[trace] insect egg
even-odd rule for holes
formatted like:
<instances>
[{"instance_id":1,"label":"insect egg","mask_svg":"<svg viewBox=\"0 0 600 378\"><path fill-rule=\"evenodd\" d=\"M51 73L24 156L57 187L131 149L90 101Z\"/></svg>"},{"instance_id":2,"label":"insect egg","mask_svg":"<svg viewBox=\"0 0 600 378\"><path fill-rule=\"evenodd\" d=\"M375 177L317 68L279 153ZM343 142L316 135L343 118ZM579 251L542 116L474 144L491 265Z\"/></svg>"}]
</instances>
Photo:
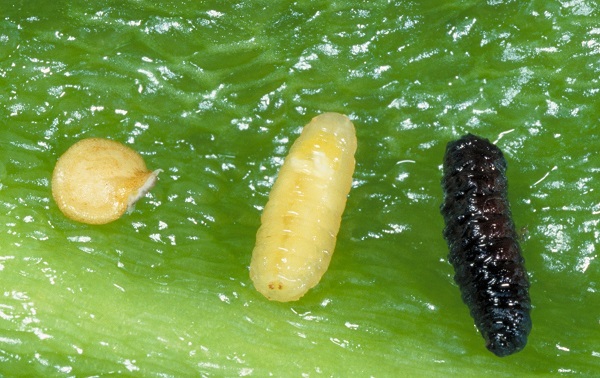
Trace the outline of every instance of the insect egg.
<instances>
[{"instance_id":1,"label":"insect egg","mask_svg":"<svg viewBox=\"0 0 600 378\"><path fill-rule=\"evenodd\" d=\"M135 203L149 191L154 185L158 175L162 170L149 171L141 156L130 148L118 142L100 138L90 138L79 141L69 148L57 161L52 178L52 194L59 208L65 216L79 222L91 224L103 224L111 222L119 218L127 211L132 211Z\"/></svg>"}]
</instances>

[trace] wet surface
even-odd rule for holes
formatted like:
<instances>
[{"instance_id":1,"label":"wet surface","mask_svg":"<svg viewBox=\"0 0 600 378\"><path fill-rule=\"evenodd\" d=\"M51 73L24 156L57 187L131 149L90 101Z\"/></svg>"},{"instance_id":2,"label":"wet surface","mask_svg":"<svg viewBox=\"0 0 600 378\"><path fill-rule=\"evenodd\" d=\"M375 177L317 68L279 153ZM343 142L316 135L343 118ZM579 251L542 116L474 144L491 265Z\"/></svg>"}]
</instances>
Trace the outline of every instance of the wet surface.
<instances>
[{"instance_id":1,"label":"wet surface","mask_svg":"<svg viewBox=\"0 0 600 378\"><path fill-rule=\"evenodd\" d=\"M598 327L597 294L600 277L597 253L600 206L597 174L600 169L597 94L600 89L598 6L593 1L487 1L446 4L377 1L355 6L329 1L274 3L262 1L210 2L63 2L43 5L22 1L0 6L0 116L0 274L3 290L0 300L0 368L30 374L92 375L119 372L146 376L304 374L382 376L398 370L442 375L551 373L588 375L595 371L600 353L595 335ZM489 139L503 149L508 165L509 197L516 229L526 228L528 237L521 243L531 283L533 329L526 349L510 359L498 360L483 347L452 278L439 212L441 167L445 144L470 131ZM349 114L357 128L357 167L331 266L318 287L298 303L284 305L267 302L252 288L247 270L261 211L284 156L303 125L324 110ZM85 137L109 137L140 151L149 166L164 169L157 185L131 215L104 227L81 226L64 218L51 199L50 179L55 160L74 142Z\"/></svg>"}]
</instances>

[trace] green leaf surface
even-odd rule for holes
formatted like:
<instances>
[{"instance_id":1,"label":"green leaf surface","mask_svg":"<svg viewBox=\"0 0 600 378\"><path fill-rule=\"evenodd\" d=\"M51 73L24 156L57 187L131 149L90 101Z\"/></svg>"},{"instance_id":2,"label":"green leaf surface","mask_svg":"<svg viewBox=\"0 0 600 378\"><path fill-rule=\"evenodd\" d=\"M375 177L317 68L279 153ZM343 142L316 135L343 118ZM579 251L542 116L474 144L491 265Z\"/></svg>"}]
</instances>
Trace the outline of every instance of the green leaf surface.
<instances>
[{"instance_id":1,"label":"green leaf surface","mask_svg":"<svg viewBox=\"0 0 600 378\"><path fill-rule=\"evenodd\" d=\"M298 1L71 1L4 1L0 11L0 376L87 376L124 375L150 377L213 376L335 376L339 377L450 376L598 375L600 363L600 267L597 249L600 241L599 136L600 9L594 1ZM447 142L469 132L491 139L503 150L508 162L509 196L515 223L524 235L521 243L531 283L533 331L523 352L501 359L486 350L455 284L442 233L440 167ZM325 110L348 114L356 125L358 138L357 167L332 262L321 283L298 302L271 303L254 290L247 272L262 209L283 158L303 125ZM62 216L51 196L51 174L57 158L72 144L85 137L107 137L122 142L143 154L149 169L163 168L158 184L136 207L135 212L105 226L80 225Z\"/></svg>"}]
</instances>

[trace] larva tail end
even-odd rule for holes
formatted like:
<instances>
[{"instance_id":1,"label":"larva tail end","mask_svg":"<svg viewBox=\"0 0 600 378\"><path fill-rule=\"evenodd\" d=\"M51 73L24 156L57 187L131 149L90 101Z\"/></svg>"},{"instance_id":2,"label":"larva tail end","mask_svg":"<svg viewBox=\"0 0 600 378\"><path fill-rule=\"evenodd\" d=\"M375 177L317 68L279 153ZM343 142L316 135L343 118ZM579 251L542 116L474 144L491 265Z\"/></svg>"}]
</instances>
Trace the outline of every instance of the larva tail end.
<instances>
[{"instance_id":1,"label":"larva tail end","mask_svg":"<svg viewBox=\"0 0 600 378\"><path fill-rule=\"evenodd\" d=\"M487 349L499 357L505 357L520 351L524 348L527 342L527 334L517 335L508 335L504 333L495 333L490 335L488 340L486 340L486 345Z\"/></svg>"},{"instance_id":2,"label":"larva tail end","mask_svg":"<svg viewBox=\"0 0 600 378\"><path fill-rule=\"evenodd\" d=\"M483 333L487 349L499 357L504 357L519 352L526 346L528 337L532 327L532 323L528 311L516 311L509 316L512 320L510 325L505 325L493 330ZM500 323L496 323L498 326Z\"/></svg>"},{"instance_id":3,"label":"larva tail end","mask_svg":"<svg viewBox=\"0 0 600 378\"><path fill-rule=\"evenodd\" d=\"M301 298L305 294L307 290L298 290L298 288L292 288L290 287L280 280L271 280L266 283L262 283L258 284L255 281L255 288L268 299L272 301L285 302L295 301Z\"/></svg>"}]
</instances>

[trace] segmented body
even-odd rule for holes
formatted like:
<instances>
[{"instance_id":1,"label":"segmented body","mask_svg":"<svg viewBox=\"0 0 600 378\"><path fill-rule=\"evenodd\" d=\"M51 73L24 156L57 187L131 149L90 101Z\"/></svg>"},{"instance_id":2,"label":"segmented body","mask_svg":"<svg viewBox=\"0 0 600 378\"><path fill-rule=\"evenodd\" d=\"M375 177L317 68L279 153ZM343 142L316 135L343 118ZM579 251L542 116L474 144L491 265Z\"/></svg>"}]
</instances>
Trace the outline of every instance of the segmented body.
<instances>
[{"instance_id":1,"label":"segmented body","mask_svg":"<svg viewBox=\"0 0 600 378\"><path fill-rule=\"evenodd\" d=\"M318 283L328 267L335 247L337 235L351 184L355 164L354 155L357 144L354 126L346 116L335 113L325 113L314 118L303 130L300 136L294 143L280 171L263 212L250 267L250 275L257 290L271 300L284 301L297 300Z\"/></svg>"},{"instance_id":2,"label":"segmented body","mask_svg":"<svg viewBox=\"0 0 600 378\"><path fill-rule=\"evenodd\" d=\"M531 328L529 284L514 225L512 220L507 197L506 161L500 149L487 140L470 134L448 144L444 160L444 174L442 182L445 196L441 211L446 223L444 234L450 249L449 259L455 270L455 280L460 288L463 300L468 306L477 327L486 341L487 348L498 356L506 356L524 348Z\"/></svg>"}]
</instances>

